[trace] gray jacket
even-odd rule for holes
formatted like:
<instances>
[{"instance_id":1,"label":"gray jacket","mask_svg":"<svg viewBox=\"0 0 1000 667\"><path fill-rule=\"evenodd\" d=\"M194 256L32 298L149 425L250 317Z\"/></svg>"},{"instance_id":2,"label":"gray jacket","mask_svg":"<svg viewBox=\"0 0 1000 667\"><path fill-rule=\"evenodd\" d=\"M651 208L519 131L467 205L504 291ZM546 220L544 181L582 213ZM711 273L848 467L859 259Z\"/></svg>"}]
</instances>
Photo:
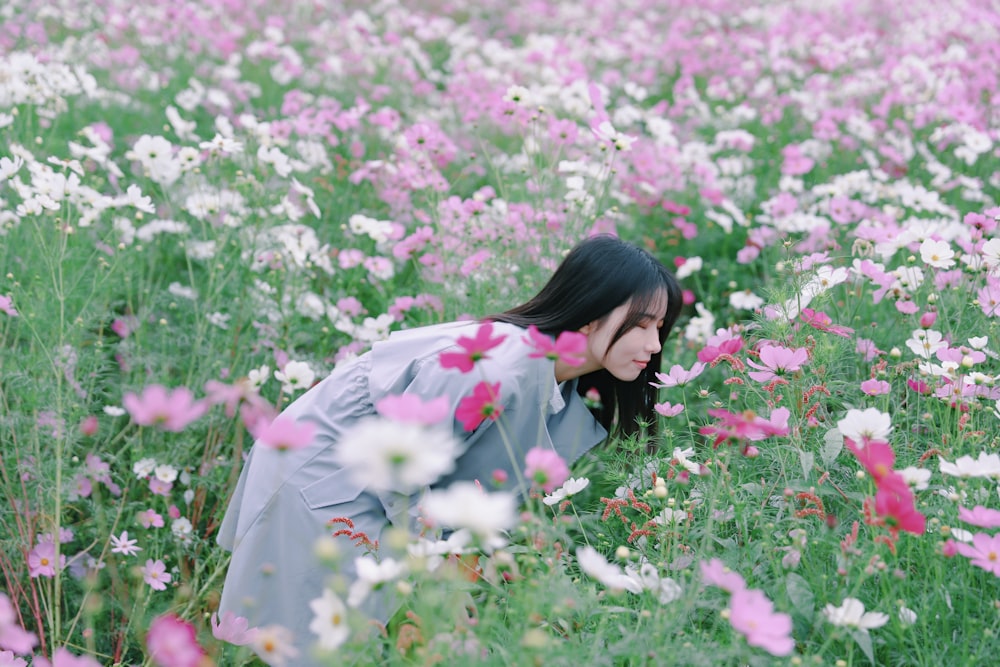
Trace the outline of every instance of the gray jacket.
<instances>
[{"instance_id":1,"label":"gray jacket","mask_svg":"<svg viewBox=\"0 0 1000 667\"><path fill-rule=\"evenodd\" d=\"M470 394L479 381L499 382L504 411L500 422L513 450L514 461L495 424L488 420L470 433L455 419L451 427L464 446L453 471L431 486L444 487L456 480L479 480L487 487L497 468L508 473L508 488L516 487L515 465L523 471L525 453L534 446L551 447L570 463L608 435L588 411L571 381L556 385L553 361L543 358L530 358L523 328L504 323L494 323L494 334L507 338L469 373L440 367L439 353L458 350L457 337L475 335L478 322L457 322L396 332L359 358L339 365L330 375L288 406L283 413L298 420L310 420L318 427L314 442L305 448L285 452L254 446L248 457L217 537L220 544L233 552L225 582L220 609L246 617L252 627L278 624L291 630L301 654L295 665L310 665L309 648L315 641L308 628L313 616L308 603L322 594L323 587L339 577L351 581L355 554L349 553L338 573L319 563L312 550L317 538L333 532L328 523L332 518L347 517L373 540L379 539L392 518L398 516L398 497L368 492L332 460L333 448L345 431L361 418L375 413L373 404L384 396L411 393L427 399L448 395L453 415L460 399ZM372 597L364 611L384 622L391 612L391 603ZM352 543L343 537L342 550L352 551Z\"/></svg>"}]
</instances>

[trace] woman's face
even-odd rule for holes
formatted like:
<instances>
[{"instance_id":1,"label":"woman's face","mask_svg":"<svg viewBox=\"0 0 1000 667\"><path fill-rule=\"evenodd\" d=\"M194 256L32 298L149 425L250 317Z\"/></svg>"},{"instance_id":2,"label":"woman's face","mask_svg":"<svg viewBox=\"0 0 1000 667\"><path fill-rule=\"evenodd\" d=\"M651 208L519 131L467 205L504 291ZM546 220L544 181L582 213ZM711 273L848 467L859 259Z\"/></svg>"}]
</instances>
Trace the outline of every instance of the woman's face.
<instances>
[{"instance_id":1,"label":"woman's face","mask_svg":"<svg viewBox=\"0 0 1000 667\"><path fill-rule=\"evenodd\" d=\"M623 381L634 381L649 362L652 355L660 351L661 347L659 337L667 307L666 296L664 295L649 308L650 312L643 313L641 321L612 344L612 338L628 315L631 303L627 302L614 309L606 318L592 322L581 329L588 339L586 352L585 373L604 368L616 378Z\"/></svg>"}]
</instances>

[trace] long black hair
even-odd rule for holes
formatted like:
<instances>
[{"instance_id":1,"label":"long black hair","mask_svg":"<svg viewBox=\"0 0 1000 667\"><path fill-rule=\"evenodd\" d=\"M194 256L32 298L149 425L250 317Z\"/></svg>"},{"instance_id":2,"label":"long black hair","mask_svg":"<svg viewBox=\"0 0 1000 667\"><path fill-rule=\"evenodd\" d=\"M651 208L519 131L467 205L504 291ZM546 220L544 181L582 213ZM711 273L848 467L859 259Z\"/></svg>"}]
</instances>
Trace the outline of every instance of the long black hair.
<instances>
[{"instance_id":1,"label":"long black hair","mask_svg":"<svg viewBox=\"0 0 1000 667\"><path fill-rule=\"evenodd\" d=\"M657 421L653 407L656 401L656 389L649 384L661 367L663 345L682 308L682 294L677 281L667 268L647 251L610 235L597 235L580 242L568 253L546 285L530 301L485 319L527 327L534 324L542 333L555 336L564 331L576 331L595 321L603 321L617 307L629 302L628 313L609 343L609 348L631 329L641 323L647 313L667 295L667 308L659 335L661 350L651 356L650 361L635 380L627 382L616 378L604 369L580 376L576 390L582 396L594 388L600 393L601 405L590 409L596 418L609 432L617 417L617 435L628 436L639 432L641 422L647 424L651 434L655 434Z\"/></svg>"}]
</instances>

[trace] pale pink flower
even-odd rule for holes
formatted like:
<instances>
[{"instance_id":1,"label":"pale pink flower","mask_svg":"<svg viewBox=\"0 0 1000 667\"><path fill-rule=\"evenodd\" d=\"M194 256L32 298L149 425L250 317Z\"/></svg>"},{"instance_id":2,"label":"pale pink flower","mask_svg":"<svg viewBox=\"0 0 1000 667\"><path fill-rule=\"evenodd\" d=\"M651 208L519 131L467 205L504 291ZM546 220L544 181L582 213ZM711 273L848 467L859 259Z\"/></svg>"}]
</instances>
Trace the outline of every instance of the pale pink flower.
<instances>
[{"instance_id":1,"label":"pale pink flower","mask_svg":"<svg viewBox=\"0 0 1000 667\"><path fill-rule=\"evenodd\" d=\"M165 590L168 583L172 580L172 576L166 572L166 567L162 560L156 560L148 559L145 565L141 570L144 580L149 586L155 590Z\"/></svg>"},{"instance_id":2,"label":"pale pink flower","mask_svg":"<svg viewBox=\"0 0 1000 667\"><path fill-rule=\"evenodd\" d=\"M550 493L563 484L569 476L569 469L562 457L556 451L540 447L534 447L527 452L525 459L526 468L524 472L525 478L540 486L546 493Z\"/></svg>"},{"instance_id":3,"label":"pale pink flower","mask_svg":"<svg viewBox=\"0 0 1000 667\"><path fill-rule=\"evenodd\" d=\"M208 406L203 402L194 400L192 392L184 386L171 391L160 385L155 384L145 387L141 395L126 393L123 398L123 403L135 423L144 426L157 426L164 430L175 432L181 431L204 414Z\"/></svg>"},{"instance_id":4,"label":"pale pink flower","mask_svg":"<svg viewBox=\"0 0 1000 667\"><path fill-rule=\"evenodd\" d=\"M148 509L138 513L138 518L139 522L144 528L157 527L164 527L164 522L163 517L154 510L152 509Z\"/></svg>"},{"instance_id":5,"label":"pale pink flower","mask_svg":"<svg viewBox=\"0 0 1000 667\"><path fill-rule=\"evenodd\" d=\"M702 374L706 367L706 364L701 362L695 362L689 371L678 365L673 365L667 374L658 372L654 373L655 377L659 380L659 383L649 383L652 387L662 388L685 385Z\"/></svg>"},{"instance_id":6,"label":"pale pink flower","mask_svg":"<svg viewBox=\"0 0 1000 667\"><path fill-rule=\"evenodd\" d=\"M252 643L257 628L249 628L248 619L237 615L231 611L225 611L220 618L216 612L211 615L210 622L213 636L217 639L231 644L240 646Z\"/></svg>"},{"instance_id":7,"label":"pale pink flower","mask_svg":"<svg viewBox=\"0 0 1000 667\"><path fill-rule=\"evenodd\" d=\"M27 663L24 659L16 657L14 652L9 650L0 650L0 667L27 667Z\"/></svg>"},{"instance_id":8,"label":"pale pink flower","mask_svg":"<svg viewBox=\"0 0 1000 667\"><path fill-rule=\"evenodd\" d=\"M757 418L761 420L762 428L757 432L752 432L747 435L747 439L754 441L762 440L773 435L784 435L788 433L788 423L790 416L790 409L783 407L773 409L769 419Z\"/></svg>"},{"instance_id":9,"label":"pale pink flower","mask_svg":"<svg viewBox=\"0 0 1000 667\"><path fill-rule=\"evenodd\" d=\"M375 403L375 410L384 417L398 422L428 425L434 424L446 419L449 415L450 406L448 397L443 395L426 401L416 394L387 395Z\"/></svg>"},{"instance_id":10,"label":"pale pink flower","mask_svg":"<svg viewBox=\"0 0 1000 667\"><path fill-rule=\"evenodd\" d=\"M983 533L978 533L973 536L973 542L971 546L960 542L956 544L957 552L971 560L971 564L992 573L1000 578L1000 534L993 536Z\"/></svg>"},{"instance_id":11,"label":"pale pink flower","mask_svg":"<svg viewBox=\"0 0 1000 667\"><path fill-rule=\"evenodd\" d=\"M682 404L678 404L674 405L669 402L665 402L663 403L655 404L654 409L657 413L669 418L676 416L682 412L686 407Z\"/></svg>"},{"instance_id":12,"label":"pale pink flower","mask_svg":"<svg viewBox=\"0 0 1000 667\"><path fill-rule=\"evenodd\" d=\"M111 551L126 556L131 556L135 555L142 550L137 544L137 540L129 538L127 531L123 531L121 536L110 535L110 540L112 547Z\"/></svg>"},{"instance_id":13,"label":"pale pink flower","mask_svg":"<svg viewBox=\"0 0 1000 667\"><path fill-rule=\"evenodd\" d=\"M766 344L759 349L760 364L748 359L747 364L759 370L747 372L749 376L757 382L767 382L777 377L799 370L802 364L808 360L808 349L799 347L794 349Z\"/></svg>"},{"instance_id":14,"label":"pale pink flower","mask_svg":"<svg viewBox=\"0 0 1000 667\"><path fill-rule=\"evenodd\" d=\"M1000 527L1000 511L983 507L985 506L977 505L971 510L967 509L963 507L959 507L958 516L960 520L973 525L985 528L995 528Z\"/></svg>"},{"instance_id":15,"label":"pale pink flower","mask_svg":"<svg viewBox=\"0 0 1000 667\"><path fill-rule=\"evenodd\" d=\"M294 418L286 416L279 416L264 425L264 420L258 420L254 425L253 434L262 447L282 451L302 448L311 444L317 429L315 423L308 421L297 422Z\"/></svg>"},{"instance_id":16,"label":"pale pink flower","mask_svg":"<svg viewBox=\"0 0 1000 667\"><path fill-rule=\"evenodd\" d=\"M731 570L719 558L714 558L708 561L701 561L700 566L703 584L716 586L730 593L741 591L746 589L746 583L742 576Z\"/></svg>"},{"instance_id":17,"label":"pale pink flower","mask_svg":"<svg viewBox=\"0 0 1000 667\"><path fill-rule=\"evenodd\" d=\"M0 295L0 311L1 311L12 317L17 317L19 314L13 305L12 299L8 296Z\"/></svg>"},{"instance_id":18,"label":"pale pink flower","mask_svg":"<svg viewBox=\"0 0 1000 667\"><path fill-rule=\"evenodd\" d=\"M870 396L880 395L889 393L891 388L889 382L872 378L861 383L860 388L862 392Z\"/></svg>"},{"instance_id":19,"label":"pale pink flower","mask_svg":"<svg viewBox=\"0 0 1000 667\"><path fill-rule=\"evenodd\" d=\"M26 654L39 643L36 635L23 629L19 623L16 610L6 594L0 591L0 649L21 654Z\"/></svg>"},{"instance_id":20,"label":"pale pink flower","mask_svg":"<svg viewBox=\"0 0 1000 667\"><path fill-rule=\"evenodd\" d=\"M29 574L33 579L40 576L47 577L54 577L57 570L57 566L55 552L55 545L51 542L42 542L35 546L28 555L28 562ZM65 556L60 553L58 568L61 569L65 563Z\"/></svg>"},{"instance_id":21,"label":"pale pink flower","mask_svg":"<svg viewBox=\"0 0 1000 667\"><path fill-rule=\"evenodd\" d=\"M145 639L149 657L160 667L198 667L203 664L206 653L198 642L193 625L172 614L165 614L153 619Z\"/></svg>"},{"instance_id":22,"label":"pale pink flower","mask_svg":"<svg viewBox=\"0 0 1000 667\"><path fill-rule=\"evenodd\" d=\"M76 656L63 646L54 652L51 662L43 658L37 657L33 660L33 667L101 667L101 664L95 658L88 656Z\"/></svg>"},{"instance_id":23,"label":"pale pink flower","mask_svg":"<svg viewBox=\"0 0 1000 667\"><path fill-rule=\"evenodd\" d=\"M792 618L787 614L774 611L773 604L761 590L742 589L733 592L730 602L730 622L734 628L745 636L749 645L759 647L776 656L789 655L794 650L795 644L794 639L790 636L792 629Z\"/></svg>"}]
</instances>

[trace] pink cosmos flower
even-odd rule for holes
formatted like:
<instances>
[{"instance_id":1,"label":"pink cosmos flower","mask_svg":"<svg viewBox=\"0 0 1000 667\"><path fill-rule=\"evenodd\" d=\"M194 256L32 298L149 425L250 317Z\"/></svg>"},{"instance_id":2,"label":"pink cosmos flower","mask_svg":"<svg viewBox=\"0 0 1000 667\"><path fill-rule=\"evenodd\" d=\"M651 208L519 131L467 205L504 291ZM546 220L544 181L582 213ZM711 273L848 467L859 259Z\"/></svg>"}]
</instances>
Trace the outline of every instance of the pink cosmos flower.
<instances>
[{"instance_id":1,"label":"pink cosmos flower","mask_svg":"<svg viewBox=\"0 0 1000 667\"><path fill-rule=\"evenodd\" d=\"M207 654L197 641L195 630L192 624L172 614L164 614L154 619L150 625L146 638L146 645L149 656L159 667L200 667Z\"/></svg>"},{"instance_id":2,"label":"pink cosmos flower","mask_svg":"<svg viewBox=\"0 0 1000 667\"><path fill-rule=\"evenodd\" d=\"M312 443L317 428L314 422L308 421L297 422L294 418L286 416L280 416L262 426L263 420L259 420L255 425L255 430L253 434L259 443L267 449L276 449L280 451L303 448Z\"/></svg>"},{"instance_id":3,"label":"pink cosmos flower","mask_svg":"<svg viewBox=\"0 0 1000 667\"><path fill-rule=\"evenodd\" d=\"M553 361L560 361L571 366L578 366L584 363L585 359L584 355L587 344L587 337L579 332L565 331L560 333L553 343L552 337L540 332L535 325L530 325L527 330L527 336L523 337L524 342L532 347L534 351L528 354L529 358L547 358Z\"/></svg>"},{"instance_id":4,"label":"pink cosmos flower","mask_svg":"<svg viewBox=\"0 0 1000 667\"><path fill-rule=\"evenodd\" d=\"M253 641L256 628L248 628L248 619L238 616L231 611L225 611L220 619L216 613L212 614L210 621L213 636L217 639L231 644L240 646L249 644Z\"/></svg>"},{"instance_id":5,"label":"pink cosmos flower","mask_svg":"<svg viewBox=\"0 0 1000 667\"><path fill-rule=\"evenodd\" d=\"M761 364L748 359L747 364L759 370L747 372L749 376L757 382L767 382L779 376L799 370L802 364L808 360L808 349L799 347L794 349L766 344L761 347L759 353Z\"/></svg>"},{"instance_id":6,"label":"pink cosmos flower","mask_svg":"<svg viewBox=\"0 0 1000 667\"><path fill-rule=\"evenodd\" d=\"M40 576L49 577L55 577L57 567L55 553L55 546L53 542L42 542L35 546L28 555L28 562L29 574L32 578L36 578ZM58 567L61 569L65 563L65 556L61 554Z\"/></svg>"},{"instance_id":7,"label":"pink cosmos flower","mask_svg":"<svg viewBox=\"0 0 1000 667\"><path fill-rule=\"evenodd\" d=\"M958 517L961 521L977 526L987 528L995 528L1000 527L1000 511L977 505L971 510L959 506Z\"/></svg>"},{"instance_id":8,"label":"pink cosmos flower","mask_svg":"<svg viewBox=\"0 0 1000 667\"><path fill-rule=\"evenodd\" d=\"M719 356L726 355L734 355L742 349L743 345L743 339L737 335L727 331L722 335L717 335L709 338L704 348L697 353L697 357L699 361L707 364L716 360Z\"/></svg>"},{"instance_id":9,"label":"pink cosmos flower","mask_svg":"<svg viewBox=\"0 0 1000 667\"><path fill-rule=\"evenodd\" d=\"M8 296L0 295L0 311L1 311L12 317L18 317L19 315L12 302L12 298Z\"/></svg>"},{"instance_id":10,"label":"pink cosmos flower","mask_svg":"<svg viewBox=\"0 0 1000 667\"><path fill-rule=\"evenodd\" d=\"M29 653L38 643L37 636L33 633L24 630L18 622L16 610L6 594L0 591L0 649L21 654Z\"/></svg>"},{"instance_id":11,"label":"pink cosmos flower","mask_svg":"<svg viewBox=\"0 0 1000 667\"><path fill-rule=\"evenodd\" d=\"M425 402L421 397L414 394L388 395L375 403L375 410L384 417L398 422L427 425L438 423L447 417L450 409L448 396L440 396Z\"/></svg>"},{"instance_id":12,"label":"pink cosmos flower","mask_svg":"<svg viewBox=\"0 0 1000 667\"><path fill-rule=\"evenodd\" d=\"M143 550L137 544L137 540L129 538L127 531L123 531L121 536L110 535L110 540L112 547L111 551L126 556L132 556Z\"/></svg>"},{"instance_id":13,"label":"pink cosmos flower","mask_svg":"<svg viewBox=\"0 0 1000 667\"><path fill-rule=\"evenodd\" d=\"M0 650L0 667L27 667L27 663L24 659L15 657L14 651L5 650L7 651Z\"/></svg>"},{"instance_id":14,"label":"pink cosmos flower","mask_svg":"<svg viewBox=\"0 0 1000 667\"><path fill-rule=\"evenodd\" d=\"M983 533L978 533L973 536L973 545L957 542L955 546L957 552L971 560L971 564L993 573L996 576L1000 577L1000 534L993 536Z\"/></svg>"},{"instance_id":15,"label":"pink cosmos flower","mask_svg":"<svg viewBox=\"0 0 1000 667\"><path fill-rule=\"evenodd\" d=\"M157 426L166 431L180 432L192 422L198 419L205 413L207 406L204 402L194 400L192 392L184 386L171 391L160 385L155 384L145 387L141 395L126 393L123 398L123 404L135 423L144 426Z\"/></svg>"},{"instance_id":16,"label":"pink cosmos flower","mask_svg":"<svg viewBox=\"0 0 1000 667\"><path fill-rule=\"evenodd\" d=\"M748 410L741 413L732 413L724 409L709 409L708 414L721 420L719 424L701 427L698 432L704 435L717 435L713 447L718 447L723 441L730 439L735 441L758 440L774 435L782 436L787 435L789 431L787 427L782 427L758 416L752 411Z\"/></svg>"},{"instance_id":17,"label":"pink cosmos flower","mask_svg":"<svg viewBox=\"0 0 1000 667\"><path fill-rule=\"evenodd\" d=\"M861 391L867 395L872 396L880 395L889 393L891 389L889 382L872 378L861 383L860 386Z\"/></svg>"},{"instance_id":18,"label":"pink cosmos flower","mask_svg":"<svg viewBox=\"0 0 1000 667\"><path fill-rule=\"evenodd\" d=\"M503 412L504 408L503 404L499 402L500 394L500 382L492 384L482 381L475 386L472 394L461 399L458 405L455 416L462 424L465 431L472 431L486 419L497 420Z\"/></svg>"},{"instance_id":19,"label":"pink cosmos flower","mask_svg":"<svg viewBox=\"0 0 1000 667\"><path fill-rule=\"evenodd\" d=\"M76 656L63 646L55 651L51 662L42 657L35 657L33 660L33 667L101 667L101 664L95 658L88 656Z\"/></svg>"},{"instance_id":20,"label":"pink cosmos flower","mask_svg":"<svg viewBox=\"0 0 1000 667\"><path fill-rule=\"evenodd\" d=\"M654 373L655 377L659 380L660 384L651 382L649 384L654 387L659 388L663 388L677 386L682 386L695 379L705 370L706 364L701 362L695 362L689 371L678 365L673 365L667 374L658 372Z\"/></svg>"},{"instance_id":21,"label":"pink cosmos flower","mask_svg":"<svg viewBox=\"0 0 1000 667\"><path fill-rule=\"evenodd\" d=\"M138 513L138 518L139 522L144 528L157 527L164 527L164 518L153 509L148 509Z\"/></svg>"},{"instance_id":22,"label":"pink cosmos flower","mask_svg":"<svg viewBox=\"0 0 1000 667\"><path fill-rule=\"evenodd\" d=\"M863 446L858 446L856 442L849 438L845 438L845 445L852 452L873 478L878 486L882 485L889 478L892 473L895 460L894 452L888 442L873 440L864 441Z\"/></svg>"},{"instance_id":23,"label":"pink cosmos flower","mask_svg":"<svg viewBox=\"0 0 1000 667\"><path fill-rule=\"evenodd\" d=\"M682 412L686 407L682 404L673 405L668 402L654 404L654 410L658 413L668 418L676 416Z\"/></svg>"},{"instance_id":24,"label":"pink cosmos flower","mask_svg":"<svg viewBox=\"0 0 1000 667\"><path fill-rule=\"evenodd\" d=\"M816 311L810 308L803 308L800 314L800 318L808 325L819 330L831 333L847 338L855 331L848 327L833 324L833 322L829 315L821 311Z\"/></svg>"},{"instance_id":25,"label":"pink cosmos flower","mask_svg":"<svg viewBox=\"0 0 1000 667\"><path fill-rule=\"evenodd\" d=\"M716 586L730 593L735 593L746 589L745 581L742 576L731 570L718 558L714 558L708 561L701 561L700 566L703 584Z\"/></svg>"},{"instance_id":26,"label":"pink cosmos flower","mask_svg":"<svg viewBox=\"0 0 1000 667\"><path fill-rule=\"evenodd\" d=\"M754 441L762 440L773 435L783 435L788 433L788 423L791 411L787 408L781 407L773 410L769 418L765 420L761 418L763 427L759 432L748 434L747 439Z\"/></svg>"},{"instance_id":27,"label":"pink cosmos flower","mask_svg":"<svg viewBox=\"0 0 1000 667\"><path fill-rule=\"evenodd\" d=\"M166 572L166 567L162 560L156 560L148 559L145 565L141 570L144 580L149 586L155 590L166 590L166 584L170 582L172 578L170 574Z\"/></svg>"},{"instance_id":28,"label":"pink cosmos flower","mask_svg":"<svg viewBox=\"0 0 1000 667\"><path fill-rule=\"evenodd\" d=\"M540 486L546 493L550 493L561 486L569 476L569 468L561 456L555 451L541 447L534 447L527 452L525 459L525 478Z\"/></svg>"},{"instance_id":29,"label":"pink cosmos flower","mask_svg":"<svg viewBox=\"0 0 1000 667\"><path fill-rule=\"evenodd\" d=\"M879 485L875 498L875 508L878 515L886 518L891 530L895 531L900 530L921 536L926 530L926 517L916 509L913 494L903 478L897 473L893 472Z\"/></svg>"},{"instance_id":30,"label":"pink cosmos flower","mask_svg":"<svg viewBox=\"0 0 1000 667\"><path fill-rule=\"evenodd\" d=\"M479 327L474 337L460 336L456 342L464 350L460 352L442 352L439 357L442 368L455 368L464 373L471 372L476 362L487 357L486 352L498 346L505 340L506 336L499 336L495 337L492 335L493 327L493 322L484 322Z\"/></svg>"},{"instance_id":31,"label":"pink cosmos flower","mask_svg":"<svg viewBox=\"0 0 1000 667\"><path fill-rule=\"evenodd\" d=\"M791 617L787 614L774 611L773 604L762 591L753 589L735 590L730 601L730 622L734 628L745 636L749 645L759 647L776 656L789 655L794 650L795 642L791 637L792 625Z\"/></svg>"},{"instance_id":32,"label":"pink cosmos flower","mask_svg":"<svg viewBox=\"0 0 1000 667\"><path fill-rule=\"evenodd\" d=\"M172 483L167 482L155 477L151 477L149 480L149 490L155 495L167 497L172 489Z\"/></svg>"}]
</instances>

